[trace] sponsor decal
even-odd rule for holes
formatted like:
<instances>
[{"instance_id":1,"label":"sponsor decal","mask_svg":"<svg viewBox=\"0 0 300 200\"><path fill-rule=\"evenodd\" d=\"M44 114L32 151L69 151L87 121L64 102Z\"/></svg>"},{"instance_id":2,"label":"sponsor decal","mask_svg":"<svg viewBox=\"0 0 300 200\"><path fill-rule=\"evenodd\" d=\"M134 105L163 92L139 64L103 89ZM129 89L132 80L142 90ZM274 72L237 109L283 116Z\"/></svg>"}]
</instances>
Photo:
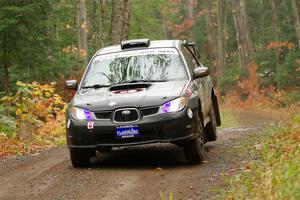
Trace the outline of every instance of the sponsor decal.
<instances>
[{"instance_id":1,"label":"sponsor decal","mask_svg":"<svg viewBox=\"0 0 300 200\"><path fill-rule=\"evenodd\" d=\"M94 126L94 122L93 121L89 121L87 125L87 127L90 131L91 128L92 130Z\"/></svg>"},{"instance_id":2,"label":"sponsor decal","mask_svg":"<svg viewBox=\"0 0 300 200\"><path fill-rule=\"evenodd\" d=\"M131 51L119 53L114 53L102 55L97 56L93 61L94 66L95 65L99 63L101 61L113 59L118 58L129 57L133 56L146 55L154 55L169 54L173 54L177 55L179 54L177 50L174 48L152 48L154 49L138 50Z\"/></svg>"},{"instance_id":3,"label":"sponsor decal","mask_svg":"<svg viewBox=\"0 0 300 200\"><path fill-rule=\"evenodd\" d=\"M139 137L140 135L140 131L139 127L135 126L130 127L130 126L128 127L120 127L116 128L116 137L119 138L126 138Z\"/></svg>"}]
</instances>

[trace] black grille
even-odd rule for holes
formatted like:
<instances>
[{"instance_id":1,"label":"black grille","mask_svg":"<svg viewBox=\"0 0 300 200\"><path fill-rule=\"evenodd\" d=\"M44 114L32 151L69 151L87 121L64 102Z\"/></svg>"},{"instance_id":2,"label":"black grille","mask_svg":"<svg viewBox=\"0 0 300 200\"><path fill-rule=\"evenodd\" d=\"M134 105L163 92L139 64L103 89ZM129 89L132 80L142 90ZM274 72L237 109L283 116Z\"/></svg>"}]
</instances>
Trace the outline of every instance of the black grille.
<instances>
[{"instance_id":1,"label":"black grille","mask_svg":"<svg viewBox=\"0 0 300 200\"><path fill-rule=\"evenodd\" d=\"M97 119L110 119L111 117L112 112L99 112L97 113L96 111L95 115Z\"/></svg>"},{"instance_id":2,"label":"black grille","mask_svg":"<svg viewBox=\"0 0 300 200\"><path fill-rule=\"evenodd\" d=\"M143 116L152 115L157 113L159 109L159 107L153 107L151 108L146 108L141 110L141 112Z\"/></svg>"},{"instance_id":3,"label":"black grille","mask_svg":"<svg viewBox=\"0 0 300 200\"><path fill-rule=\"evenodd\" d=\"M123 110L119 110L115 111L114 120L114 121L119 122L124 122L137 121L139 118L138 111L135 109L121 109Z\"/></svg>"}]
</instances>

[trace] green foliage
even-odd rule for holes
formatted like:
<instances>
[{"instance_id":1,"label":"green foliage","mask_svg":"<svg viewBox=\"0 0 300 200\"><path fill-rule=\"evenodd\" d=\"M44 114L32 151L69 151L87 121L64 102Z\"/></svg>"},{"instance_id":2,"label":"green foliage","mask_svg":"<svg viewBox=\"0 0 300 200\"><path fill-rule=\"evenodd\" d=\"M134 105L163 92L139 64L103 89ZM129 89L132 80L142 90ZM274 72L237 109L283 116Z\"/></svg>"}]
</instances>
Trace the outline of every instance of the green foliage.
<instances>
[{"instance_id":1,"label":"green foliage","mask_svg":"<svg viewBox=\"0 0 300 200\"><path fill-rule=\"evenodd\" d=\"M76 1L70 0L25 0L0 0L0 61L1 67L5 65L9 66L10 86L15 92L15 83L19 80L26 82L37 81L43 83L54 81L60 81L66 77L75 76L77 71L82 68L78 59L78 40L76 16ZM214 72L216 68L216 57L209 54L216 54L216 48L209 52L209 45L207 39L207 18L206 14L207 8L207 3L199 3L192 6L192 14L196 18L191 18L189 0L158 0L152 1L132 0L131 19L129 33L129 38L171 39L178 33L176 38L187 39L193 38L197 43L201 52L201 61ZM266 50L266 46L275 40L272 25L272 9L269 1L254 0L246 2L250 36L255 48L254 60L259 66L258 73L278 70L275 76L262 79L261 83L263 87L274 85L280 88L299 87L299 75L297 59L299 59L296 49L280 49L280 66L275 66L275 49ZM235 27L232 12L232 1L223 1L221 10L226 64L223 77L215 78L222 94L232 90L236 84L236 78L244 77L239 67L239 61ZM104 1L104 32L100 34L100 1L86 1L88 24L88 53L89 57L104 45L110 44L109 37L111 18L112 1ZM290 2L276 1L278 19L279 41L288 41L296 46L297 42ZM211 15L213 32L215 35L217 30L216 9L216 1L211 1ZM4 70L0 70L0 76L3 77ZM3 89L1 83L0 88L0 97Z\"/></svg>"},{"instance_id":2,"label":"green foliage","mask_svg":"<svg viewBox=\"0 0 300 200\"><path fill-rule=\"evenodd\" d=\"M49 12L49 5L47 1L22 1L18 0L14 1L0 1L0 33L1 37L0 44L1 45L0 52L0 63L9 67L13 67L18 70L14 72L23 78L23 74L30 76L36 73L36 70L32 70L36 67L36 63L47 63L48 59L48 47L52 41L47 36L47 19Z\"/></svg>"},{"instance_id":3,"label":"green foliage","mask_svg":"<svg viewBox=\"0 0 300 200\"><path fill-rule=\"evenodd\" d=\"M224 75L217 80L218 87L220 88L220 91L223 96L226 92L231 90L236 85L240 75L240 70L238 68L231 66L233 67L228 66L225 70L224 68Z\"/></svg>"},{"instance_id":4,"label":"green foliage","mask_svg":"<svg viewBox=\"0 0 300 200\"><path fill-rule=\"evenodd\" d=\"M166 25L163 19L162 13L163 5L164 7L167 3L163 0L150 1L138 0L133 0L132 9L132 14L131 18L129 34L129 38L139 38L160 39L164 39L167 37L166 34Z\"/></svg>"},{"instance_id":5,"label":"green foliage","mask_svg":"<svg viewBox=\"0 0 300 200\"><path fill-rule=\"evenodd\" d=\"M24 1L20 0L10 1L6 1L0 0L0 33L1 37L0 42L0 58L1 68L4 64L9 67L10 83L14 83L19 80L26 81L32 81L34 80L44 82L52 80L58 80L59 74L66 75L70 75L72 71L71 69L77 67L77 56L76 52L63 52L62 49L69 46L73 47L76 42L76 23L74 27L74 19L75 9L74 5L64 1L46 1L42 0L34 1L30 0ZM0 76L3 77L3 72L0 70ZM14 84L10 84L11 88L15 88ZM2 83L0 89L1 91Z\"/></svg>"},{"instance_id":6,"label":"green foliage","mask_svg":"<svg viewBox=\"0 0 300 200\"><path fill-rule=\"evenodd\" d=\"M12 138L16 136L17 127L16 126L16 122L13 117L8 117L2 116L0 119L0 135L5 135L7 137Z\"/></svg>"},{"instance_id":7,"label":"green foliage","mask_svg":"<svg viewBox=\"0 0 300 200\"><path fill-rule=\"evenodd\" d=\"M276 82L278 83L278 87L281 88L291 87L298 85L299 87L300 79L300 71L296 71L299 66L297 62L298 59L300 58L299 53L300 52L295 51L291 51L289 52L288 52L284 59L282 63L279 67L276 76Z\"/></svg>"}]
</instances>

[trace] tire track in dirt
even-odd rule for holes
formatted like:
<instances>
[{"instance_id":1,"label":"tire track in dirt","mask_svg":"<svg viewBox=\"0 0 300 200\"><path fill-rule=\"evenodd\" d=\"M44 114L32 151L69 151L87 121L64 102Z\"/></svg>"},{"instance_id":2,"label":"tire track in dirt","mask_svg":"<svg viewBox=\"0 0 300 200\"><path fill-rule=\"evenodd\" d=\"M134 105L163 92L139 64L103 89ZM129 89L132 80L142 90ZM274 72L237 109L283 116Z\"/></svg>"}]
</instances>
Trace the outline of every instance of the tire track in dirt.
<instances>
[{"instance_id":1,"label":"tire track in dirt","mask_svg":"<svg viewBox=\"0 0 300 200\"><path fill-rule=\"evenodd\" d=\"M71 165L66 147L53 148L42 152L38 155L30 155L13 158L8 158L0 161L0 199L99 199L107 200L110 199L125 199L129 200L134 199L160 199L160 191L167 196L171 191L173 194L173 199L213 199L215 194L214 188L220 187L222 180L221 174L238 165L243 161L249 158L240 152L236 151L236 147L240 146L247 138L259 136L260 130L258 128L259 118L256 119L255 126L238 127L219 130L218 141L205 144L207 155L204 163L197 165L187 165L182 149L174 145L168 144L161 144L138 146L127 148L115 149L110 153L100 154L99 158L95 160L89 168L83 169L74 169Z\"/></svg>"}]
</instances>

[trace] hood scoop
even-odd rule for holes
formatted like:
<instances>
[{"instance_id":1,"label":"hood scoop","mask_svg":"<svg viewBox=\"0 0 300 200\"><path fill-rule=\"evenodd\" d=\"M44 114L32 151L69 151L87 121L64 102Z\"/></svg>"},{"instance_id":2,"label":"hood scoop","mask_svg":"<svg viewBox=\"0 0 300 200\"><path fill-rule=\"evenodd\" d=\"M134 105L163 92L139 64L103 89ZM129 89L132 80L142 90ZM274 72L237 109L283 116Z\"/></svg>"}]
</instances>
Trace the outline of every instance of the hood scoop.
<instances>
[{"instance_id":1,"label":"hood scoop","mask_svg":"<svg viewBox=\"0 0 300 200\"><path fill-rule=\"evenodd\" d=\"M113 93L117 94L121 93L119 94L128 93L133 93L143 91L147 90L145 89L151 86L151 84L145 83L135 83L133 84L123 84L110 87L109 91L110 90Z\"/></svg>"}]
</instances>

